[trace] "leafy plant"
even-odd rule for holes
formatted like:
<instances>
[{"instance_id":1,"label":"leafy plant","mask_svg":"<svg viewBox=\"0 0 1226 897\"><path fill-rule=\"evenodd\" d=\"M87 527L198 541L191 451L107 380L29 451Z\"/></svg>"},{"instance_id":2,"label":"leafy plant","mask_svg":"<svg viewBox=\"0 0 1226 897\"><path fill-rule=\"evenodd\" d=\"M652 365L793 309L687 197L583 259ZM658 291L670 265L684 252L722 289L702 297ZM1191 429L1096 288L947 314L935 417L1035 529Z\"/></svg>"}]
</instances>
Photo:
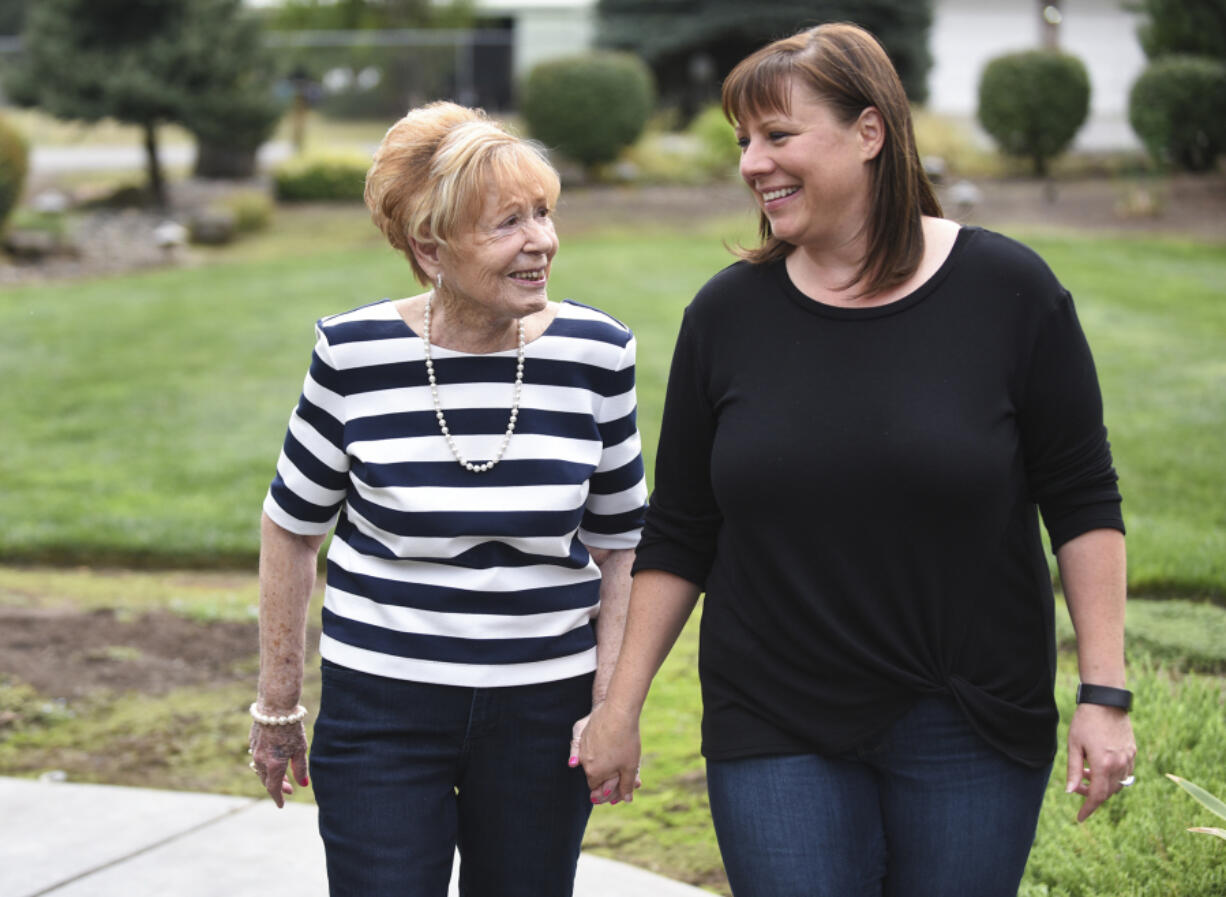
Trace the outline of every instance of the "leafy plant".
<instances>
[{"instance_id":1,"label":"leafy plant","mask_svg":"<svg viewBox=\"0 0 1226 897\"><path fill-rule=\"evenodd\" d=\"M553 149L591 169L598 164L612 161L641 135L654 106L655 96L654 80L650 70L638 57L625 53L597 52L552 60L539 64L529 72L521 91L521 113L532 135Z\"/></svg>"},{"instance_id":2,"label":"leafy plant","mask_svg":"<svg viewBox=\"0 0 1226 897\"><path fill-rule=\"evenodd\" d=\"M277 198L284 201L338 201L350 200L361 203L366 172L370 164L370 158L356 154L343 154L332 153L310 155L293 158L281 166L273 173Z\"/></svg>"},{"instance_id":3,"label":"leafy plant","mask_svg":"<svg viewBox=\"0 0 1226 897\"><path fill-rule=\"evenodd\" d=\"M1047 50L1035 50L1003 55L992 59L985 68L979 84L978 119L1006 155L1031 159L1035 175L1046 175L1050 161L1068 147L1088 116L1090 96L1090 81L1084 65L1076 56Z\"/></svg>"},{"instance_id":4,"label":"leafy plant","mask_svg":"<svg viewBox=\"0 0 1226 897\"><path fill-rule=\"evenodd\" d=\"M28 148L24 137L6 120L0 118L0 231L19 200L24 187L28 170Z\"/></svg>"},{"instance_id":5,"label":"leafy plant","mask_svg":"<svg viewBox=\"0 0 1226 897\"><path fill-rule=\"evenodd\" d=\"M1152 156L1160 162L1192 171L1207 171L1213 168L1219 156L1226 153L1226 62L1209 57L1173 55L1161 58L1150 64L1133 85L1129 99L1129 116L1131 125Z\"/></svg>"},{"instance_id":6,"label":"leafy plant","mask_svg":"<svg viewBox=\"0 0 1226 897\"><path fill-rule=\"evenodd\" d=\"M1192 782L1175 775L1167 773L1167 777L1178 785L1208 810L1226 821L1226 803L1211 793ZM1214 827L1192 827L1187 830L1194 833L1208 834L1226 840L1226 829Z\"/></svg>"}]
</instances>

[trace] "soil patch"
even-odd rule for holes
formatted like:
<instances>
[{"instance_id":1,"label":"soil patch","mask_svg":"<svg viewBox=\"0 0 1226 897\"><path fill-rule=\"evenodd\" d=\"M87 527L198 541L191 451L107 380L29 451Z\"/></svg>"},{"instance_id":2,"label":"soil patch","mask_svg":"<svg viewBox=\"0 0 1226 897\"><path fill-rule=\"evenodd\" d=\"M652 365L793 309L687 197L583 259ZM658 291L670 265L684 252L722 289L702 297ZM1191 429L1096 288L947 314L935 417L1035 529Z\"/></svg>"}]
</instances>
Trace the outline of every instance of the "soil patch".
<instances>
[{"instance_id":1,"label":"soil patch","mask_svg":"<svg viewBox=\"0 0 1226 897\"><path fill-rule=\"evenodd\" d=\"M224 622L197 622L163 611L132 615L107 609L84 612L60 609L0 607L0 673L28 684L47 697L71 699L102 691L161 694L179 687L228 683L240 678L251 679L259 647L256 623Z\"/></svg>"}]
</instances>

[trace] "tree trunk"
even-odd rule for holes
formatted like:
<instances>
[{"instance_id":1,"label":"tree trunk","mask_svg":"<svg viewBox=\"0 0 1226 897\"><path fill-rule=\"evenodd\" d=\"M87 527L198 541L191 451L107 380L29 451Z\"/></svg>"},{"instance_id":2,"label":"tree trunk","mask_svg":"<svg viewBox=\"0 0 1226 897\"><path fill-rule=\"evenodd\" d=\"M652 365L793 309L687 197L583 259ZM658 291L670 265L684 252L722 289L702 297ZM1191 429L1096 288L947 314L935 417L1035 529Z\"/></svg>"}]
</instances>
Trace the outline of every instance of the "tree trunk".
<instances>
[{"instance_id":1,"label":"tree trunk","mask_svg":"<svg viewBox=\"0 0 1226 897\"><path fill-rule=\"evenodd\" d=\"M157 135L156 129L157 125L155 121L148 121L143 124L149 192L151 197L158 208L164 209L167 205L165 185L158 152Z\"/></svg>"}]
</instances>

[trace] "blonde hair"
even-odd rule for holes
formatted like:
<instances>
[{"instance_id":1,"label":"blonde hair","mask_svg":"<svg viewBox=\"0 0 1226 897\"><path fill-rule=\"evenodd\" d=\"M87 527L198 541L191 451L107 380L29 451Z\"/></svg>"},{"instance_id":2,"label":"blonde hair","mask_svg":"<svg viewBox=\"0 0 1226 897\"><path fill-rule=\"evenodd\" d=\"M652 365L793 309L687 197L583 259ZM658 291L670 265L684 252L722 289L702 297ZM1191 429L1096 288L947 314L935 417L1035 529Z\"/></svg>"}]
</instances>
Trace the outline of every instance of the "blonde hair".
<instances>
[{"instance_id":1,"label":"blonde hair","mask_svg":"<svg viewBox=\"0 0 1226 897\"><path fill-rule=\"evenodd\" d=\"M444 245L474 226L490 190L541 193L552 208L560 192L560 179L540 145L513 135L488 118L483 111L441 101L412 110L390 128L374 154L373 162L366 175L364 197L372 218L392 246L405 254L419 283L425 284L430 280L413 253L411 241Z\"/></svg>"}]
</instances>

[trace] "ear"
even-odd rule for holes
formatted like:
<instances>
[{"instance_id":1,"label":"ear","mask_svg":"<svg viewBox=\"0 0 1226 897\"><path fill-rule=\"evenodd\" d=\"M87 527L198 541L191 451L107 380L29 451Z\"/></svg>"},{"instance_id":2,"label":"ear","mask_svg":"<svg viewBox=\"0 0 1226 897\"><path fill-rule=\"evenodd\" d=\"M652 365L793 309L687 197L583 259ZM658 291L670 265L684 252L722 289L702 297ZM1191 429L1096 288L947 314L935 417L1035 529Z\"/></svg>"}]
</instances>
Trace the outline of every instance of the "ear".
<instances>
[{"instance_id":1,"label":"ear","mask_svg":"<svg viewBox=\"0 0 1226 897\"><path fill-rule=\"evenodd\" d=\"M429 278L433 281L442 267L439 244L420 241L414 238L409 238L410 247L419 266L425 271Z\"/></svg>"},{"instance_id":2,"label":"ear","mask_svg":"<svg viewBox=\"0 0 1226 897\"><path fill-rule=\"evenodd\" d=\"M856 123L857 137L864 162L873 159L880 153L884 144L885 134L885 128L883 119L878 109L871 106L862 111Z\"/></svg>"}]
</instances>

